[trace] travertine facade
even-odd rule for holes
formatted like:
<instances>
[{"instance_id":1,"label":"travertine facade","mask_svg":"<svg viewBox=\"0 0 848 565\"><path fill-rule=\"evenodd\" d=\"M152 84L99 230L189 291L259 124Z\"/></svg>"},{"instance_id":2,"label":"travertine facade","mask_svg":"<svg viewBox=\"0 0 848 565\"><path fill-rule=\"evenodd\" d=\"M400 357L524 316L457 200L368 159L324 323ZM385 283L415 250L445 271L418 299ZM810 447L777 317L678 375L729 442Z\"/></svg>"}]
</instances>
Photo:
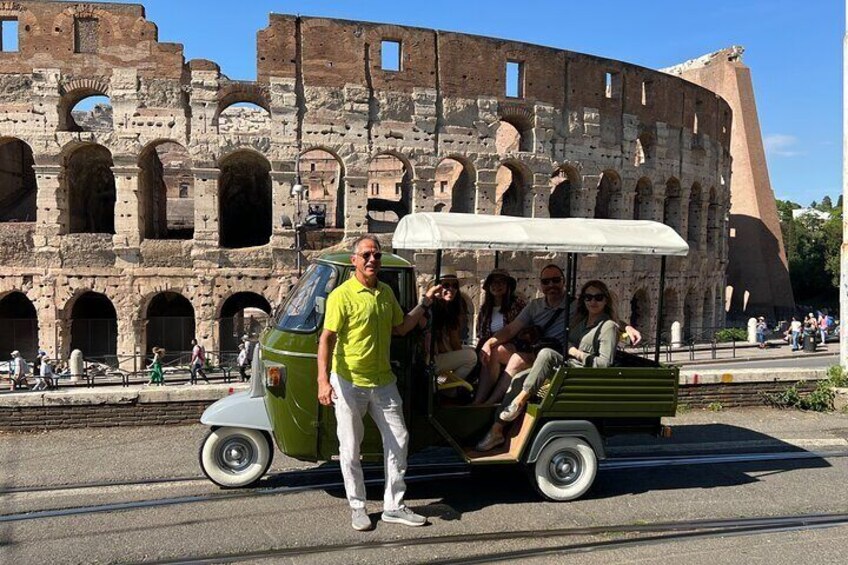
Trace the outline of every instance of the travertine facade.
<instances>
[{"instance_id":1,"label":"travertine facade","mask_svg":"<svg viewBox=\"0 0 848 565\"><path fill-rule=\"evenodd\" d=\"M133 355L157 345L184 350L194 332L212 349L232 347L232 329L225 322L237 311L254 305L267 310L283 298L295 265L294 235L281 218L296 216L296 201L291 195L298 161L311 204L326 206L326 229L308 234L314 249L369 230L390 231L396 218L408 212L450 210L472 213L657 219L676 227L692 244L690 257L671 260L665 312L693 329L720 324L727 257L726 216L729 204L731 110L716 94L673 76L613 60L503 40L400 26L278 15L258 35L258 81L229 81L210 60L183 61L182 46L157 42L157 31L139 5L23 1L0 3L0 19L18 22L18 52L0 52L0 264L0 318L17 321L1 324L0 347L42 348L65 353L74 345L95 353ZM655 316L658 259L585 257L581 262L582 275L607 279L619 297L621 311L646 328ZM113 113L110 126L97 129L71 113L78 101L93 95L109 96ZM493 265L491 253L454 258L475 301L479 281ZM532 295L535 272L551 258L502 257ZM397 61L381 58L381 47L399 47ZM432 256L421 253L416 262L426 270Z\"/></svg>"}]
</instances>

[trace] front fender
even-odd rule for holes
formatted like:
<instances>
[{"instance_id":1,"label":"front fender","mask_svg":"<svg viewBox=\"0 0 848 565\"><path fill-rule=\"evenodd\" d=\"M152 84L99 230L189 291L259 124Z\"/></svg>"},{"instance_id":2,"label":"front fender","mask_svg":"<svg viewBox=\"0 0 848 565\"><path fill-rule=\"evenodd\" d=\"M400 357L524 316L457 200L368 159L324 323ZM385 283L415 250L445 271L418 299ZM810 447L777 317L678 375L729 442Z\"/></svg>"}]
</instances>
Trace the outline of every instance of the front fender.
<instances>
[{"instance_id":1,"label":"front fender","mask_svg":"<svg viewBox=\"0 0 848 565\"><path fill-rule=\"evenodd\" d=\"M607 459L602 438L596 427L590 421L575 420L548 421L539 431L534 438L527 460L528 463L535 463L540 453L549 442L559 437L576 437L584 440L592 447L598 460Z\"/></svg>"},{"instance_id":2,"label":"front fender","mask_svg":"<svg viewBox=\"0 0 848 565\"><path fill-rule=\"evenodd\" d=\"M251 397L251 391L244 391L235 393L217 401L208 407L203 413L200 420L203 425L220 427L224 426L257 429L272 432L272 425L265 408L264 397Z\"/></svg>"}]
</instances>

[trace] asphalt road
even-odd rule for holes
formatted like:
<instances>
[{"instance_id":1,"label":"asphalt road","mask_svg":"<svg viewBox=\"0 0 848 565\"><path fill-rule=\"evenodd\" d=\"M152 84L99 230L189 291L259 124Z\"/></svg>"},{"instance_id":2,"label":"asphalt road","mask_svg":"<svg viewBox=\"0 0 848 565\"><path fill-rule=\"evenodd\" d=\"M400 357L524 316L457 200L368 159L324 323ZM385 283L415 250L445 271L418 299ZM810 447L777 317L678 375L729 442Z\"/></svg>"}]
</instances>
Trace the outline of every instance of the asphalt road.
<instances>
[{"instance_id":1,"label":"asphalt road","mask_svg":"<svg viewBox=\"0 0 848 565\"><path fill-rule=\"evenodd\" d=\"M361 534L350 529L346 504L339 487L297 489L297 485L314 484L293 473L314 467L277 455L271 477L261 491L222 491L198 476L197 448L205 433L202 426L53 431L45 434L0 434L0 563L131 563L194 562L399 563L452 562L473 557L478 562L523 560L532 563L686 563L710 565L721 563L843 563L848 527L841 525L799 529L795 520L764 528L760 522L703 524L703 520L733 520L833 514L848 512L848 415L759 410L684 413L669 421L675 432L671 439L614 438L610 445L611 462L622 458L759 453L763 459L674 465L675 458L654 467L601 470L587 497L566 504L540 501L521 469L488 469L466 476L409 483L408 504L430 518L431 526L415 528L379 523L374 531ZM165 478L174 482L61 490L60 485L101 481L133 482ZM149 507L105 510L101 505L132 501L160 501ZM376 521L380 507L381 489L369 489L369 509ZM317 483L339 483L337 472L332 464ZM9 493L9 488L48 487L46 491ZM68 515L37 514L66 508ZM777 452L785 459L765 458ZM674 523L660 530L658 523Z\"/></svg>"}]
</instances>

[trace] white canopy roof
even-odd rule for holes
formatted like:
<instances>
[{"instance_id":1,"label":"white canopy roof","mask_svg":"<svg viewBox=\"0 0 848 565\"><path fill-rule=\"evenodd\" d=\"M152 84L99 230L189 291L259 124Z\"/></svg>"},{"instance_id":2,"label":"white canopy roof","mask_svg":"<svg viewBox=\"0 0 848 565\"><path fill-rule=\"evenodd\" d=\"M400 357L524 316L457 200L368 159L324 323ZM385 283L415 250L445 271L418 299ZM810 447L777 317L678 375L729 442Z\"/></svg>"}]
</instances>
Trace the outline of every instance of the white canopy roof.
<instances>
[{"instance_id":1,"label":"white canopy roof","mask_svg":"<svg viewBox=\"0 0 848 565\"><path fill-rule=\"evenodd\" d=\"M417 213L403 216L394 232L393 247L397 249L447 249L559 252L686 256L689 249L688 244L670 227L657 222L640 220L606 220L579 218L549 219L451 213Z\"/></svg>"}]
</instances>

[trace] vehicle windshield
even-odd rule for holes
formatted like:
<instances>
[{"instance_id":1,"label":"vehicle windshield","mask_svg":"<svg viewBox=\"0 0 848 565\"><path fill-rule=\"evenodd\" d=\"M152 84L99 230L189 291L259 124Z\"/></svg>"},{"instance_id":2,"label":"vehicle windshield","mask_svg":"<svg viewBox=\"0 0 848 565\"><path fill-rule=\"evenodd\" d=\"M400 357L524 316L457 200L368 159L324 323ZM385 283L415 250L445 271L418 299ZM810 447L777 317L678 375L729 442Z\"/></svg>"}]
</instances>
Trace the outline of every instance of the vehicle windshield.
<instances>
[{"instance_id":1,"label":"vehicle windshield","mask_svg":"<svg viewBox=\"0 0 848 565\"><path fill-rule=\"evenodd\" d=\"M324 299L335 286L337 277L335 268L325 264L315 263L308 268L291 292L276 323L276 327L280 330L298 332L312 332L317 328L321 316L315 306L319 298Z\"/></svg>"}]
</instances>

